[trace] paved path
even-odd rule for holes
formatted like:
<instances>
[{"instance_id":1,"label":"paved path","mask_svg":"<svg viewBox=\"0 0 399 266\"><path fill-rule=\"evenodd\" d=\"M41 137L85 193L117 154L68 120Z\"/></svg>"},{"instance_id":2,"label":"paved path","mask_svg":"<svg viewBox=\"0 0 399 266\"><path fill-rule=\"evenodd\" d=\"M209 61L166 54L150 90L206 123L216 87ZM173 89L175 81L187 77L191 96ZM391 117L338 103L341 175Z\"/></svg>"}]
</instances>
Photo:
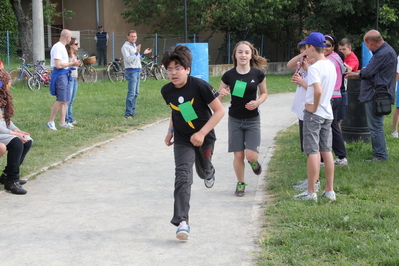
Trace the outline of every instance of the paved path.
<instances>
[{"instance_id":1,"label":"paved path","mask_svg":"<svg viewBox=\"0 0 399 266\"><path fill-rule=\"evenodd\" d=\"M28 194L21 196L0 192L0 204L2 212L0 222L0 265L163 265L255 265L258 248L256 243L263 222L264 180L265 172L259 177L246 167L246 197L240 198L234 195L236 181L232 166L233 155L227 152L227 115L216 128L218 139L213 160L216 170L216 183L212 189L207 189L196 175L193 183L190 215L191 237L189 241L180 241L175 238L175 227L170 224L173 208L174 163L171 147L167 147L163 142L168 125L165 121L129 133L41 174L24 186L28 190ZM290 109L294 93L269 95L267 101L261 106L262 116L262 146L259 158L265 170L273 150L273 139L278 131L292 124L297 119Z\"/></svg>"}]
</instances>

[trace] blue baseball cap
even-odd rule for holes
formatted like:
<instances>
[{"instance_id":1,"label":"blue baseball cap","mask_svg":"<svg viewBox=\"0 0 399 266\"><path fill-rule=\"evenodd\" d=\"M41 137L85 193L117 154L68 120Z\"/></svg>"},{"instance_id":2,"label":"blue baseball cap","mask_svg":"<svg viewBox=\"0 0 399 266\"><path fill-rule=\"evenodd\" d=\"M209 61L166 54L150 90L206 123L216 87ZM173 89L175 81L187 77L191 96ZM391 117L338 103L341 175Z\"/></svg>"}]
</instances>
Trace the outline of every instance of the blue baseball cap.
<instances>
[{"instance_id":1,"label":"blue baseball cap","mask_svg":"<svg viewBox=\"0 0 399 266\"><path fill-rule=\"evenodd\" d=\"M301 44L307 44L312 45L318 47L326 47L328 46L324 44L326 41L325 37L322 33L318 32L312 32L306 39L305 41L298 43Z\"/></svg>"}]
</instances>

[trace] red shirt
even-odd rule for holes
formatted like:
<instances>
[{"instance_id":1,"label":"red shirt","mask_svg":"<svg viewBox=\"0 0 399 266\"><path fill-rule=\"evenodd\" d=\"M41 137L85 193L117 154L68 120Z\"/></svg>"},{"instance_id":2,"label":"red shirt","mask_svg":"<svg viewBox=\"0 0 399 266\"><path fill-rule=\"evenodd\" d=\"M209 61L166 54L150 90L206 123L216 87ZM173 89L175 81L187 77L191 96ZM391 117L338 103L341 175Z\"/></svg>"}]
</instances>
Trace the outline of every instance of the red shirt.
<instances>
[{"instance_id":1,"label":"red shirt","mask_svg":"<svg viewBox=\"0 0 399 266\"><path fill-rule=\"evenodd\" d=\"M351 67L352 67L352 71L354 72L358 71L359 67L359 61L357 57L354 52L351 52L349 56L346 59L345 57L344 63L345 63Z\"/></svg>"}]
</instances>

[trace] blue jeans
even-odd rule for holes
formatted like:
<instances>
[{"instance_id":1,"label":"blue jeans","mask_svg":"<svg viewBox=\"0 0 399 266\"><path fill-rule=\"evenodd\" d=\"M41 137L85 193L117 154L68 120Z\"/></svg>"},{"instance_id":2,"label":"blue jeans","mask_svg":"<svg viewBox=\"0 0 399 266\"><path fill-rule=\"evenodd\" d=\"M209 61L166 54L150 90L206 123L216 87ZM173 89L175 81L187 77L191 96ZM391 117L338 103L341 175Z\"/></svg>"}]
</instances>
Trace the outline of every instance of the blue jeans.
<instances>
[{"instance_id":1,"label":"blue jeans","mask_svg":"<svg viewBox=\"0 0 399 266\"><path fill-rule=\"evenodd\" d=\"M384 131L384 116L379 116L374 114L373 109L373 101L367 101L369 102L364 102L364 104L366 115L368 127L370 131L373 151L374 157L379 159L388 160L388 156L386 147L386 143Z\"/></svg>"},{"instance_id":2,"label":"blue jeans","mask_svg":"<svg viewBox=\"0 0 399 266\"><path fill-rule=\"evenodd\" d=\"M140 78L140 71L126 71L125 73L125 77L128 81L128 90L126 100L126 105L125 116L132 115L136 113L136 103L139 92Z\"/></svg>"},{"instance_id":3,"label":"blue jeans","mask_svg":"<svg viewBox=\"0 0 399 266\"><path fill-rule=\"evenodd\" d=\"M72 78L72 81L70 81L70 99L67 106L67 109L65 121L68 123L70 123L74 122L74 120L72 114L72 105L75 99L77 93L78 87L78 82L77 78Z\"/></svg>"}]
</instances>

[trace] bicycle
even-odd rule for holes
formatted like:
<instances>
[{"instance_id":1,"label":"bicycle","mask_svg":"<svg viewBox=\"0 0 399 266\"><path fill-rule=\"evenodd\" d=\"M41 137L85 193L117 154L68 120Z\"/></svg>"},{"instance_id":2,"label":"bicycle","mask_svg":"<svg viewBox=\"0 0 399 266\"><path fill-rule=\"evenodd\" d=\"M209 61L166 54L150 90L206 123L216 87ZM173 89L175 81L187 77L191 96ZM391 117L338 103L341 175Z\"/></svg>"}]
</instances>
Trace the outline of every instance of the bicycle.
<instances>
[{"instance_id":1,"label":"bicycle","mask_svg":"<svg viewBox=\"0 0 399 266\"><path fill-rule=\"evenodd\" d=\"M97 73L92 65L92 64L96 63L96 57L94 56L83 55L83 63L82 67L80 67L78 71L79 75L81 75L83 82L96 82L97 80Z\"/></svg>"},{"instance_id":2,"label":"bicycle","mask_svg":"<svg viewBox=\"0 0 399 266\"><path fill-rule=\"evenodd\" d=\"M115 58L114 61L108 63L107 72L108 78L113 82L120 82L124 80L125 80L125 73L123 65L121 61L123 59L119 58Z\"/></svg>"},{"instance_id":3,"label":"bicycle","mask_svg":"<svg viewBox=\"0 0 399 266\"><path fill-rule=\"evenodd\" d=\"M18 82L25 81L27 82L29 78L33 76L33 74L29 69L29 68L33 68L35 66L32 64L27 64L26 65L24 56L28 56L28 54L24 54L23 56L18 59L21 60L22 60L21 66L18 68L13 69L9 71L9 73L11 77L11 84L14 84Z\"/></svg>"},{"instance_id":4,"label":"bicycle","mask_svg":"<svg viewBox=\"0 0 399 266\"><path fill-rule=\"evenodd\" d=\"M148 60L144 59L141 63L142 63L142 68L140 72L140 77L142 81L146 81L148 76L153 77L158 80L162 79L166 79L166 71L165 71L163 66L161 65L156 64L154 61L155 58L159 56L155 55L148 58L152 60Z\"/></svg>"},{"instance_id":5,"label":"bicycle","mask_svg":"<svg viewBox=\"0 0 399 266\"><path fill-rule=\"evenodd\" d=\"M51 78L50 71L44 66L45 60L37 61L37 65L34 65L34 72L31 73L34 75L29 78L27 83L30 90L39 90L42 83L45 87L49 85L51 81Z\"/></svg>"}]
</instances>

